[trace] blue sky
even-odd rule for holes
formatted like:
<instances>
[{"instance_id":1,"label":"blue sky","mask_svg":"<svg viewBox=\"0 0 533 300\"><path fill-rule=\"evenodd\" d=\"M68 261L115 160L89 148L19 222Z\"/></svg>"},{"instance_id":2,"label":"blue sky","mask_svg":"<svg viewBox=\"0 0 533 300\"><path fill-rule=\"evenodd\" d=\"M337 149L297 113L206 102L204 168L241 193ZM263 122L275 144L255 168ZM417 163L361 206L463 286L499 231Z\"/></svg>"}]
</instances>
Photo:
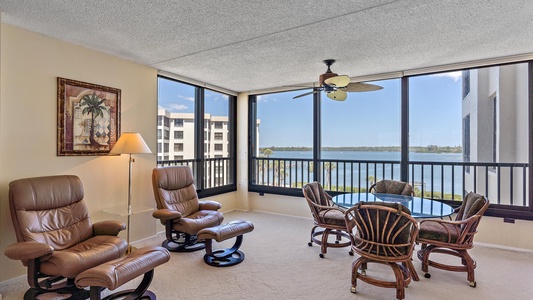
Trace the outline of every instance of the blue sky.
<instances>
[{"instance_id":1,"label":"blue sky","mask_svg":"<svg viewBox=\"0 0 533 300\"><path fill-rule=\"evenodd\" d=\"M333 101L322 94L322 145L334 147L345 146L400 146L400 79L371 82L382 86L383 90L360 93L349 93L346 101L341 102ZM462 136L461 131L462 123L461 110L462 96L460 72L444 73L443 74L414 77L410 79L410 146L426 146L432 144L442 146L454 146L461 145ZM313 131L312 106L312 95L296 99L291 99L307 90L263 95L258 96L258 117L260 121L260 147L281 146L312 146ZM159 107L172 112L194 112L194 87L164 79L159 79ZM228 116L228 97L209 90L206 94L206 113Z\"/></svg>"},{"instance_id":2,"label":"blue sky","mask_svg":"<svg viewBox=\"0 0 533 300\"><path fill-rule=\"evenodd\" d=\"M383 86L383 90L360 93L349 93L346 101L341 102L333 101L322 94L322 145L334 147L345 146L400 146L400 79L371 82ZM442 146L454 146L461 145L462 137L461 133L462 123L461 110L462 96L460 71L439 75L429 75L411 78L410 91L410 146L426 146L430 144ZM295 99L291 98L306 91L291 92L263 95L259 97L258 117L261 121L260 130L260 147L281 146L312 146L312 95Z\"/></svg>"},{"instance_id":3,"label":"blue sky","mask_svg":"<svg viewBox=\"0 0 533 300\"><path fill-rule=\"evenodd\" d=\"M190 85L178 83L174 81L162 78L159 79L158 104L159 108L165 109L170 112L181 113L194 113L194 102L195 88ZM218 116L228 116L228 96L226 95L208 90L206 90L205 97L205 113L206 113Z\"/></svg>"}]
</instances>

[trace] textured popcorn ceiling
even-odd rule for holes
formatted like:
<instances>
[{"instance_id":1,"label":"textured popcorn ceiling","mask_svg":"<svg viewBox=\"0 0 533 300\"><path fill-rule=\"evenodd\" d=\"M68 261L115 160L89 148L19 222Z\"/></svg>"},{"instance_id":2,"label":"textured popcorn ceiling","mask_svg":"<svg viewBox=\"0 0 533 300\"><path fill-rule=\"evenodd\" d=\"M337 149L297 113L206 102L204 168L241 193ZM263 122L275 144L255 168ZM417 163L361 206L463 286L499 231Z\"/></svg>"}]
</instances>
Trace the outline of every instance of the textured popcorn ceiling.
<instances>
[{"instance_id":1,"label":"textured popcorn ceiling","mask_svg":"<svg viewBox=\"0 0 533 300\"><path fill-rule=\"evenodd\" d=\"M2 22L75 44L113 55L185 77L238 92L315 82L325 70L322 60L332 58L338 61L331 67L334 72L354 77L513 55L533 53L533 0L337 0L333 1L275 0L220 0L216 1L124 0L93 1L81 0L0 0Z\"/></svg>"}]
</instances>

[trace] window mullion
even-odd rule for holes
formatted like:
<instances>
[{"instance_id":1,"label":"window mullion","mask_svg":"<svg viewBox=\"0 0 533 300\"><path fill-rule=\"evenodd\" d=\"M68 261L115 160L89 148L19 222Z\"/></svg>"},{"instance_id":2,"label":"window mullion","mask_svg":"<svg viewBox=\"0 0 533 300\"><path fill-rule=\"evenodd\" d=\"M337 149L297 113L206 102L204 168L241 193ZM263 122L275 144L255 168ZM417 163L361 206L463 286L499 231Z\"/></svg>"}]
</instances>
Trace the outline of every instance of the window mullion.
<instances>
[{"instance_id":1,"label":"window mullion","mask_svg":"<svg viewBox=\"0 0 533 300\"><path fill-rule=\"evenodd\" d=\"M200 87L196 87L195 90L195 159L197 164L196 167L196 186L197 190L201 191L204 187L204 182L203 180L205 172L204 167L205 167L204 130L205 125L204 114L205 109L204 100L204 88Z\"/></svg>"}]
</instances>

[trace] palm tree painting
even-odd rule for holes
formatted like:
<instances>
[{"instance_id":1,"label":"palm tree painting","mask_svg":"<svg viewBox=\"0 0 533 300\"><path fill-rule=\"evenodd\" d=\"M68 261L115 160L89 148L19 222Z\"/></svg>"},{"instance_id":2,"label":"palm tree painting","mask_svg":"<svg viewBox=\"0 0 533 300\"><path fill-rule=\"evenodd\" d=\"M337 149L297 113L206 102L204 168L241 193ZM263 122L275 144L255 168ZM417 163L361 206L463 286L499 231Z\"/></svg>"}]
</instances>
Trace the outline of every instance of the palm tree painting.
<instances>
[{"instance_id":1,"label":"palm tree painting","mask_svg":"<svg viewBox=\"0 0 533 300\"><path fill-rule=\"evenodd\" d=\"M107 155L115 144L120 133L120 104L121 90L114 88L73 80L58 77L58 112L57 116L58 128L58 149L57 153L59 156L82 155Z\"/></svg>"},{"instance_id":2,"label":"palm tree painting","mask_svg":"<svg viewBox=\"0 0 533 300\"><path fill-rule=\"evenodd\" d=\"M104 112L108 113L109 111L105 105L102 104L107 100L98 96L93 90L93 93L84 95L81 99L80 104L80 108L82 108L82 115L89 115L91 120L89 130L89 142L91 147L98 149L102 147L106 147L106 144L101 144L94 139L95 131L95 119L98 117L104 118Z\"/></svg>"}]
</instances>

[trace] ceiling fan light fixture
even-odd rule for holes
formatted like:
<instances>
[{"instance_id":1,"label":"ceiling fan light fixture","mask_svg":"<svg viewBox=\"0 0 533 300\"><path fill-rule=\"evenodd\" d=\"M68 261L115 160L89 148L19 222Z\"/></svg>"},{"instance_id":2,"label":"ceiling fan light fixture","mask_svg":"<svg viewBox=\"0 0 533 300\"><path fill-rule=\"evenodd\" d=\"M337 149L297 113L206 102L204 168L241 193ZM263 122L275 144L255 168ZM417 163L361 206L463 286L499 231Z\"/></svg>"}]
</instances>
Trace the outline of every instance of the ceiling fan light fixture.
<instances>
[{"instance_id":1,"label":"ceiling fan light fixture","mask_svg":"<svg viewBox=\"0 0 533 300\"><path fill-rule=\"evenodd\" d=\"M327 97L333 100L338 101L342 101L346 100L347 96L347 93L341 90L337 90L332 92L327 93Z\"/></svg>"},{"instance_id":2,"label":"ceiling fan light fixture","mask_svg":"<svg viewBox=\"0 0 533 300\"><path fill-rule=\"evenodd\" d=\"M358 83L350 83L350 77L346 75L340 75L332 72L330 67L336 61L333 59L327 59L322 62L327 66L327 71L319 76L319 87L314 86L312 92L309 92L293 97L294 99L323 91L326 92L327 97L333 100L340 101L344 101L347 97L347 92L363 92L380 90L382 87L374 84Z\"/></svg>"}]
</instances>

